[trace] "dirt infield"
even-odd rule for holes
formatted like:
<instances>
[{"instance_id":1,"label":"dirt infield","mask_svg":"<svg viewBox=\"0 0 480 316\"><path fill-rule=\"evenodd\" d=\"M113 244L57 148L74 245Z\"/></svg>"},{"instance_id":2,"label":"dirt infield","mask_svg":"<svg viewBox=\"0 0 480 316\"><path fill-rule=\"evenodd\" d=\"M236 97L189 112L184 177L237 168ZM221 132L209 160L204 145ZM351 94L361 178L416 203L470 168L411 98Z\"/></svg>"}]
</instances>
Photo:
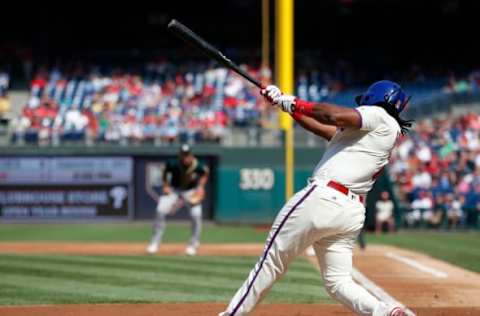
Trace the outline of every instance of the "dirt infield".
<instances>
[{"instance_id":1,"label":"dirt infield","mask_svg":"<svg viewBox=\"0 0 480 316\"><path fill-rule=\"evenodd\" d=\"M182 304L109 304L85 305L60 305L17 307L0 307L0 315L9 316L115 316L121 315L136 316L201 316L205 315L214 316L225 308L225 304L201 303L184 303ZM326 316L350 316L355 315L339 305L299 304L264 304L259 306L252 316L315 316L319 315ZM417 308L416 313L420 316L424 315L429 316L475 316L480 315L480 308L455 308Z\"/></svg>"},{"instance_id":2,"label":"dirt infield","mask_svg":"<svg viewBox=\"0 0 480 316\"><path fill-rule=\"evenodd\" d=\"M123 304L101 305L65 305L43 306L21 307L12 307L0 308L0 315L17 316L22 316L26 315L31 316L72 316L77 315L100 316L116 316L120 315L137 316L171 316L216 315L225 308L225 304L199 303L194 303L190 304L149 304L127 305ZM260 306L254 315L257 316L293 316L328 315L354 315L340 306L336 305L294 304L266 304Z\"/></svg>"},{"instance_id":3,"label":"dirt infield","mask_svg":"<svg viewBox=\"0 0 480 316\"><path fill-rule=\"evenodd\" d=\"M418 315L438 316L443 315L480 315L480 274L471 272L416 252L385 246L371 246L365 251L356 251L354 265L361 273L396 299L408 306ZM126 315L130 316L149 315L175 316L192 315L215 315L225 307L221 304L201 303L191 303L189 304L140 304L126 305L122 304L104 305L61 305L17 307L0 306L0 315L40 315L44 316L69 315L81 316L112 315ZM145 244L133 243L88 243L42 242L27 243L23 242L2 242L0 246L0 253L14 253L104 255L140 255L145 253ZM264 304L258 310L254 316L331 315L353 315L338 305L294 304ZM214 245L201 245L198 255L213 256L256 256L262 254L263 244L216 244ZM164 244L158 255L183 255L186 244Z\"/></svg>"},{"instance_id":4,"label":"dirt infield","mask_svg":"<svg viewBox=\"0 0 480 316\"><path fill-rule=\"evenodd\" d=\"M91 243L69 242L0 242L0 253L19 253L42 254L66 254L89 255L142 255L146 254L146 243ZM256 256L261 254L263 250L263 244L242 244L204 244L199 249L198 255L205 256ZM157 255L184 255L187 244L173 244L163 244L160 249Z\"/></svg>"},{"instance_id":5,"label":"dirt infield","mask_svg":"<svg viewBox=\"0 0 480 316\"><path fill-rule=\"evenodd\" d=\"M480 274L463 269L420 253L410 251L387 246L371 246L368 251L358 252L354 258L354 266L371 280L400 301L410 306L427 308L436 307L475 307L480 308Z\"/></svg>"}]
</instances>

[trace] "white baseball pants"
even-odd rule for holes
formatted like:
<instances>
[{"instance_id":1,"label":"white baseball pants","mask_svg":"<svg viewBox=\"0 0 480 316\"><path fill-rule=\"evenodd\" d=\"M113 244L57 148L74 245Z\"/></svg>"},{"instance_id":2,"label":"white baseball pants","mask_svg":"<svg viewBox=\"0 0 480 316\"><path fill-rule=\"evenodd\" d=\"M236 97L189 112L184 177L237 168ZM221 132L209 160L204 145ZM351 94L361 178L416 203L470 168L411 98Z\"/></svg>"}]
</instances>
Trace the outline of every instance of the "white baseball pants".
<instances>
[{"instance_id":1,"label":"white baseball pants","mask_svg":"<svg viewBox=\"0 0 480 316\"><path fill-rule=\"evenodd\" d=\"M313 243L321 269L321 274L327 291L329 295L359 315L388 316L387 306L379 301L362 287L353 282L351 275L352 269L352 252L356 238L363 226L365 215L365 208L358 200L358 196L353 195L347 196L327 186L322 182L315 180L293 196L286 204L279 213L273 224L266 242L263 255L250 273L247 279L234 296L225 312L219 316L237 316L248 315L265 296L276 280L285 274L291 261Z\"/></svg>"},{"instance_id":2,"label":"white baseball pants","mask_svg":"<svg viewBox=\"0 0 480 316\"><path fill-rule=\"evenodd\" d=\"M153 227L153 232L150 243L159 245L161 243L166 227L166 219L167 215L173 213L182 208L189 210L191 219L191 236L190 245L197 246L200 244L200 239L202 224L202 204L191 205L188 201L188 198L196 192L195 188L190 190L174 192L168 195L164 195L160 197L157 207L157 212Z\"/></svg>"}]
</instances>

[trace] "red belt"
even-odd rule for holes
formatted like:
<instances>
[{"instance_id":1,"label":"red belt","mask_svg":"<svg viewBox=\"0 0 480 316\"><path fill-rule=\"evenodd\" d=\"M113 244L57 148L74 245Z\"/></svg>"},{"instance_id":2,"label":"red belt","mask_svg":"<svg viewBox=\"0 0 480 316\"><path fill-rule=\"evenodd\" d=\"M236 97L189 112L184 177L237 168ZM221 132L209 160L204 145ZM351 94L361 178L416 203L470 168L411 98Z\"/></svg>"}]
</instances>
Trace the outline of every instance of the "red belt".
<instances>
[{"instance_id":1,"label":"red belt","mask_svg":"<svg viewBox=\"0 0 480 316\"><path fill-rule=\"evenodd\" d=\"M327 184L327 186L332 188L341 193L348 196L349 194L349 189L343 185L337 182L330 180ZM358 195L360 203L364 203L364 196L360 195Z\"/></svg>"}]
</instances>

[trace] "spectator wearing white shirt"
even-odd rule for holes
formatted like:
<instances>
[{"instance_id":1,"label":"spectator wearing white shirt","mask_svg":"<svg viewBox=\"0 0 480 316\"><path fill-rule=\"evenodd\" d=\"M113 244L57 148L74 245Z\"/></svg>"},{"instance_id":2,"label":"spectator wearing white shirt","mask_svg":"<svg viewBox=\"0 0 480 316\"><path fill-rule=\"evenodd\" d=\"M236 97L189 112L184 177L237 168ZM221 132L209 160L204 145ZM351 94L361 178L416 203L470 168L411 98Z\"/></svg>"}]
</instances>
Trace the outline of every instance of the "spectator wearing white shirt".
<instances>
[{"instance_id":1,"label":"spectator wearing white shirt","mask_svg":"<svg viewBox=\"0 0 480 316\"><path fill-rule=\"evenodd\" d=\"M406 221L409 226L415 226L419 224L424 214L429 214L433 207L433 201L431 197L426 191L421 191L418 197L413 201L411 205L412 209L409 213L407 213L405 217Z\"/></svg>"},{"instance_id":2,"label":"spectator wearing white shirt","mask_svg":"<svg viewBox=\"0 0 480 316\"><path fill-rule=\"evenodd\" d=\"M395 228L394 217L393 219L394 204L390 197L389 193L386 191L381 192L381 199L377 201L375 206L376 212L376 225L375 230L377 234L381 232L384 224L387 224L388 230L389 232L393 232Z\"/></svg>"},{"instance_id":3,"label":"spectator wearing white shirt","mask_svg":"<svg viewBox=\"0 0 480 316\"><path fill-rule=\"evenodd\" d=\"M407 160L409 156L411 151L414 149L414 145L413 141L409 138L406 138L401 142L396 150L394 150L394 153L397 153L401 160Z\"/></svg>"},{"instance_id":4,"label":"spectator wearing white shirt","mask_svg":"<svg viewBox=\"0 0 480 316\"><path fill-rule=\"evenodd\" d=\"M65 131L76 132L81 132L84 130L88 123L88 121L87 117L83 114L81 112L76 105L74 105L66 112L65 116L65 120L64 127Z\"/></svg>"},{"instance_id":5,"label":"spectator wearing white shirt","mask_svg":"<svg viewBox=\"0 0 480 316\"><path fill-rule=\"evenodd\" d=\"M462 196L455 196L455 198L452 194L448 194L450 195L447 195L447 216L449 227L450 228L456 228L463 216L463 211L462 207L465 201L464 197Z\"/></svg>"},{"instance_id":6,"label":"spectator wearing white shirt","mask_svg":"<svg viewBox=\"0 0 480 316\"><path fill-rule=\"evenodd\" d=\"M420 165L419 169L415 175L413 176L412 181L413 186L416 187L424 189L428 189L431 187L432 177L431 179L431 174L426 170L425 166L421 165Z\"/></svg>"},{"instance_id":7,"label":"spectator wearing white shirt","mask_svg":"<svg viewBox=\"0 0 480 316\"><path fill-rule=\"evenodd\" d=\"M424 143L422 142L418 147L417 151L417 156L419 160L423 163L427 163L431 161L432 157L431 149Z\"/></svg>"}]
</instances>

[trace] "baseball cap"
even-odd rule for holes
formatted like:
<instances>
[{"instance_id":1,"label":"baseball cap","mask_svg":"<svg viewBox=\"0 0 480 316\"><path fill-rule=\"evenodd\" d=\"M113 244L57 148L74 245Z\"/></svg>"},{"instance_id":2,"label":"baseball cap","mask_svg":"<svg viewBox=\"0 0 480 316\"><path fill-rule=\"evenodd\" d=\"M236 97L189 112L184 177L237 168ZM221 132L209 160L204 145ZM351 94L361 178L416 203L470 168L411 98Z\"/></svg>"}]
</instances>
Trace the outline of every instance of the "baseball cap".
<instances>
[{"instance_id":1,"label":"baseball cap","mask_svg":"<svg viewBox=\"0 0 480 316\"><path fill-rule=\"evenodd\" d=\"M180 154L183 155L190 154L191 152L191 147L187 144L182 144L180 148Z\"/></svg>"}]
</instances>

